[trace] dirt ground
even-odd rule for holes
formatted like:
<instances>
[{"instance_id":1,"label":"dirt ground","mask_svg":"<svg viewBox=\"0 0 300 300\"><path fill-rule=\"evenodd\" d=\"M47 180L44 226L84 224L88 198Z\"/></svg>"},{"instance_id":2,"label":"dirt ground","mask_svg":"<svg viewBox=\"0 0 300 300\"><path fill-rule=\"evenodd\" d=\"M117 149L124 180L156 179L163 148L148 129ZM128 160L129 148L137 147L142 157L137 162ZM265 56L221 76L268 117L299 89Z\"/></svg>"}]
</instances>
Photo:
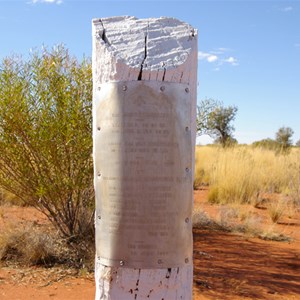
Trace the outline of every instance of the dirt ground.
<instances>
[{"instance_id":1,"label":"dirt ground","mask_svg":"<svg viewBox=\"0 0 300 300\"><path fill-rule=\"evenodd\" d=\"M279 224L271 225L263 209L254 209L253 213L258 215L261 224L267 228L273 226L272 230L289 236L293 239L288 242L265 241L257 238L251 238L243 234L235 234L218 230L194 229L194 300L220 299L224 300L257 299L281 299L285 300L294 299L300 299L300 213L295 214L292 218L282 220ZM76 275L74 270L55 268L48 269L34 267L18 268L12 265L0 267L0 300L49 300L90 300L94 299L94 283L93 274ZM0 207L0 228L16 222L25 224L28 220L47 227L47 219L32 208L22 208L14 207ZM223 207L216 205L212 206L206 202L207 190L195 191L195 207L204 211L211 217L218 218Z\"/></svg>"}]
</instances>

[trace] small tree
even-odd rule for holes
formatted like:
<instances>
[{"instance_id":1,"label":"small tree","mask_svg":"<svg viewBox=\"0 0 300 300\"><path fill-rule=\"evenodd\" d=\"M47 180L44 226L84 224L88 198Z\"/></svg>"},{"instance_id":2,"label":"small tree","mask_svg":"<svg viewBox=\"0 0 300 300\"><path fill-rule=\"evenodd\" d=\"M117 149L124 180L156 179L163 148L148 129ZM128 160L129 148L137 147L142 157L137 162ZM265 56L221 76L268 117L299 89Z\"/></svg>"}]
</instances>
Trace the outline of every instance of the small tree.
<instances>
[{"instance_id":1,"label":"small tree","mask_svg":"<svg viewBox=\"0 0 300 300\"><path fill-rule=\"evenodd\" d=\"M300 140L299 140L296 142L296 146L299 147L300 147Z\"/></svg>"},{"instance_id":2,"label":"small tree","mask_svg":"<svg viewBox=\"0 0 300 300\"><path fill-rule=\"evenodd\" d=\"M289 127L280 127L276 134L276 140L280 146L282 152L287 152L292 145L292 140L291 138L294 133L294 131Z\"/></svg>"},{"instance_id":3,"label":"small tree","mask_svg":"<svg viewBox=\"0 0 300 300\"><path fill-rule=\"evenodd\" d=\"M209 121L212 113L216 108L221 106L223 104L222 103L218 101L211 98L201 100L200 104L197 108L197 132L198 136L204 135L206 134L210 135L211 131L211 128L209 128Z\"/></svg>"},{"instance_id":4,"label":"small tree","mask_svg":"<svg viewBox=\"0 0 300 300\"><path fill-rule=\"evenodd\" d=\"M219 143L224 147L233 144L237 142L233 137L233 133L235 129L233 125L231 124L235 117L238 110L237 106L232 106L224 107L223 103L212 99L206 99L201 102L198 108L197 121L197 127L198 135L207 134L214 138L215 142Z\"/></svg>"},{"instance_id":5,"label":"small tree","mask_svg":"<svg viewBox=\"0 0 300 300\"><path fill-rule=\"evenodd\" d=\"M264 149L273 150L277 152L279 149L279 145L277 141L270 138L265 138L267 139L261 139L263 140L253 142L252 145L255 147L259 147Z\"/></svg>"},{"instance_id":6,"label":"small tree","mask_svg":"<svg viewBox=\"0 0 300 300\"><path fill-rule=\"evenodd\" d=\"M94 204L93 187L91 122L92 77L90 61L84 59L81 63L71 57L65 47L59 46L49 52L45 50L42 54L35 53L25 62L20 58L13 57L4 59L0 68L0 187L16 195L26 203L34 206L46 215L65 237L74 238L85 235L93 229L93 208Z\"/></svg>"}]
</instances>

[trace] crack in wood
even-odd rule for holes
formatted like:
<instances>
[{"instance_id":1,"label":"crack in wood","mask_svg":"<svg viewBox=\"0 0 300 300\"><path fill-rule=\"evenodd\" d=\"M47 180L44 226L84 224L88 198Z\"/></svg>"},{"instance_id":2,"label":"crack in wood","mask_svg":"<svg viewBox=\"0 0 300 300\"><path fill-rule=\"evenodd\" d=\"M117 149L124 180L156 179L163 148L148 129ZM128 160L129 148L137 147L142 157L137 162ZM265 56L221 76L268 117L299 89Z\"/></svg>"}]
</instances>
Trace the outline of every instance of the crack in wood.
<instances>
[{"instance_id":1,"label":"crack in wood","mask_svg":"<svg viewBox=\"0 0 300 300\"><path fill-rule=\"evenodd\" d=\"M99 19L100 22L102 26L103 31L102 29L101 39L104 41L105 45L106 43L109 47L110 45L110 44L106 35L106 29L104 27L103 23L101 19Z\"/></svg>"},{"instance_id":2,"label":"crack in wood","mask_svg":"<svg viewBox=\"0 0 300 300\"><path fill-rule=\"evenodd\" d=\"M164 73L163 74L162 81L166 80L165 79L166 72L166 68L164 68Z\"/></svg>"},{"instance_id":3,"label":"crack in wood","mask_svg":"<svg viewBox=\"0 0 300 300\"><path fill-rule=\"evenodd\" d=\"M144 57L142 62L141 63L140 71L138 77L137 81L138 79L139 81L142 80L142 74L144 66L145 61L147 57L147 45L148 33L146 33L145 36L145 44Z\"/></svg>"}]
</instances>

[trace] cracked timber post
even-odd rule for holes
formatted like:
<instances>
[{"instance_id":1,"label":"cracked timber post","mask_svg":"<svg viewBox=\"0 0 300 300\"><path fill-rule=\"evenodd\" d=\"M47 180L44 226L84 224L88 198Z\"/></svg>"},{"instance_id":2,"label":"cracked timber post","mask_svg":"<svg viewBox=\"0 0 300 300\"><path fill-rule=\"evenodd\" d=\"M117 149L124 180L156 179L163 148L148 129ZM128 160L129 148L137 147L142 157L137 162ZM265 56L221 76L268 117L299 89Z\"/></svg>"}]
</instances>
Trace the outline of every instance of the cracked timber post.
<instances>
[{"instance_id":1,"label":"cracked timber post","mask_svg":"<svg viewBox=\"0 0 300 300\"><path fill-rule=\"evenodd\" d=\"M93 20L93 110L94 170L96 201L96 261L95 265L96 295L95 299L127 300L142 299L163 300L192 299L193 266L192 261L192 233L191 214L193 199L193 182L194 152L196 133L197 40L197 31L187 24L173 18L165 18L137 19L133 17L124 16Z\"/></svg>"}]
</instances>

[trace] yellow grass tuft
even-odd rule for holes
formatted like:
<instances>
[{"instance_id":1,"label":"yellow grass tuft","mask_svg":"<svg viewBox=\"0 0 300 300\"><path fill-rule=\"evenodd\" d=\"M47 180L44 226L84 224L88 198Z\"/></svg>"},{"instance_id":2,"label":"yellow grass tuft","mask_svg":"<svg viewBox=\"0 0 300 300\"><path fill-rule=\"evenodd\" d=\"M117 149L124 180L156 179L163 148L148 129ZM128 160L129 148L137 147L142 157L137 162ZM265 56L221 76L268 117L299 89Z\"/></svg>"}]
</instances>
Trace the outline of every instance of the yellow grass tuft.
<instances>
[{"instance_id":1,"label":"yellow grass tuft","mask_svg":"<svg viewBox=\"0 0 300 300\"><path fill-rule=\"evenodd\" d=\"M295 198L293 201L299 203L300 187L300 150L295 148L288 155L278 155L274 151L260 148L254 148L250 146L240 146L223 149L225 148L206 146L197 146L196 151L195 186L210 185L210 191L208 197L210 202L223 204L230 203L252 203L256 205L260 202L260 198L263 193L284 193Z\"/></svg>"},{"instance_id":2,"label":"yellow grass tuft","mask_svg":"<svg viewBox=\"0 0 300 300\"><path fill-rule=\"evenodd\" d=\"M277 201L272 201L269 205L267 211L268 209L268 213L273 223L278 223L281 218L287 210L287 203L283 200L281 199Z\"/></svg>"}]
</instances>

